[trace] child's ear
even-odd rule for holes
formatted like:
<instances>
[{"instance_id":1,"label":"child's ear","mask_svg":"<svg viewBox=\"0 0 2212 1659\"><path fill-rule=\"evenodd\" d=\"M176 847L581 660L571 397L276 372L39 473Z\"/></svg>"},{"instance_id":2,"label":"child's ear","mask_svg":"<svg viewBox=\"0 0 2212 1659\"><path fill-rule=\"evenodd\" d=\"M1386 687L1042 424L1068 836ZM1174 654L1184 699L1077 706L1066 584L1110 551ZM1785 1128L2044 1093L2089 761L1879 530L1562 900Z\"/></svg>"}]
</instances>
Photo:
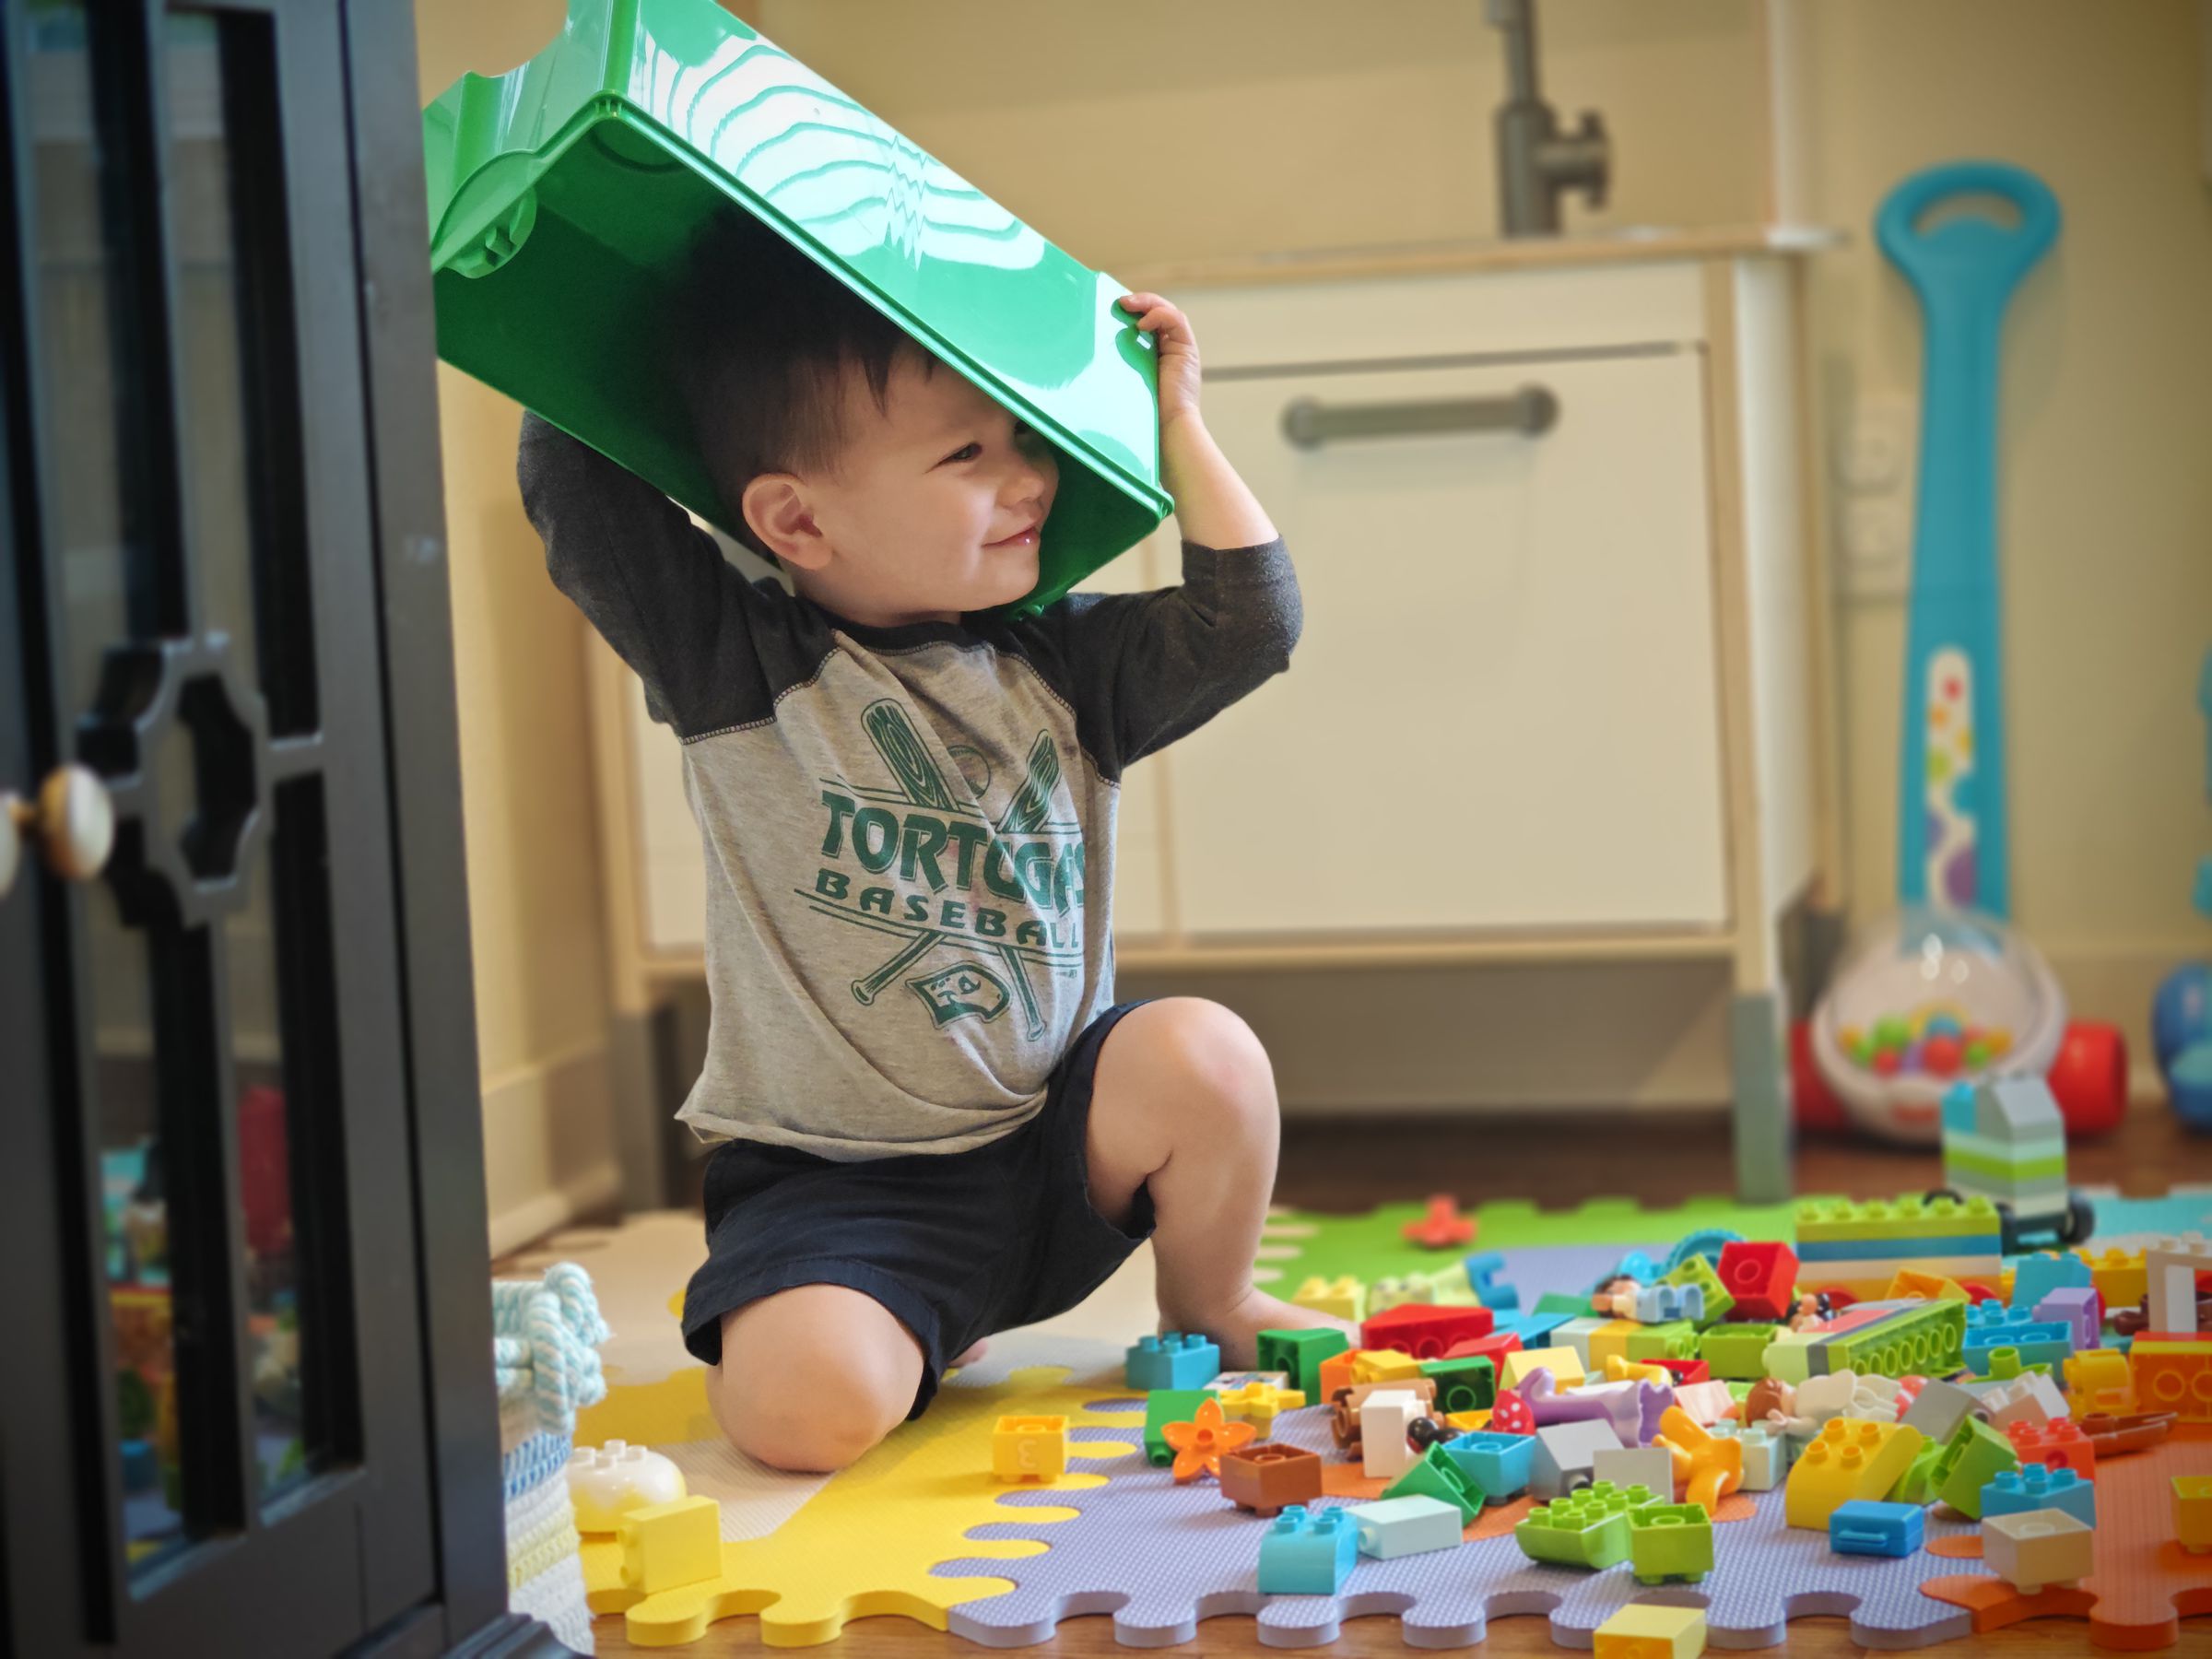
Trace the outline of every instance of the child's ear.
<instances>
[{"instance_id":1,"label":"child's ear","mask_svg":"<svg viewBox=\"0 0 2212 1659\"><path fill-rule=\"evenodd\" d=\"M829 562L830 550L794 475L772 472L757 477L747 485L740 505L747 523L784 566L818 571Z\"/></svg>"}]
</instances>

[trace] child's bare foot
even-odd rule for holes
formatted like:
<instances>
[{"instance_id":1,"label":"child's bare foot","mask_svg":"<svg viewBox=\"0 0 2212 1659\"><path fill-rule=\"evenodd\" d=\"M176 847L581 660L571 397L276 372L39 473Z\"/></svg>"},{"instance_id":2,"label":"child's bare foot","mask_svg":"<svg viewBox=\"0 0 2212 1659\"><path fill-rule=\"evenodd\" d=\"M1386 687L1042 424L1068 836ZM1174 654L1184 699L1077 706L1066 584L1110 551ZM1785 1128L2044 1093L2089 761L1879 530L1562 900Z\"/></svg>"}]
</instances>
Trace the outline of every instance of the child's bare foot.
<instances>
[{"instance_id":1,"label":"child's bare foot","mask_svg":"<svg viewBox=\"0 0 2212 1659\"><path fill-rule=\"evenodd\" d=\"M975 1363L986 1354L989 1345L987 1339L979 1339L948 1362L947 1371L956 1370Z\"/></svg>"},{"instance_id":2,"label":"child's bare foot","mask_svg":"<svg viewBox=\"0 0 2212 1659\"><path fill-rule=\"evenodd\" d=\"M1358 1327L1334 1315L1286 1302L1255 1288L1248 1288L1240 1301L1225 1313L1187 1324L1176 1324L1163 1316L1162 1328L1199 1332L1215 1341L1219 1348L1223 1371L1252 1370L1256 1366L1258 1334L1264 1330L1328 1328L1344 1332L1356 1347L1359 1340Z\"/></svg>"}]
</instances>

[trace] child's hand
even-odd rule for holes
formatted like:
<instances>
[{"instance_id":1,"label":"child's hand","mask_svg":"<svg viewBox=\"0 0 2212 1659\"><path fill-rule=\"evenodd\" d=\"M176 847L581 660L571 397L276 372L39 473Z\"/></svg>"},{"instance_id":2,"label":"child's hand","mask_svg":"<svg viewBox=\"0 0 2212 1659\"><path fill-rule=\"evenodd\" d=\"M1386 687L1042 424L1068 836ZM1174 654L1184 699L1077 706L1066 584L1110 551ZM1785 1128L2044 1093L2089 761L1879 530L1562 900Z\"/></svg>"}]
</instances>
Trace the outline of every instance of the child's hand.
<instances>
[{"instance_id":1,"label":"child's hand","mask_svg":"<svg viewBox=\"0 0 2212 1659\"><path fill-rule=\"evenodd\" d=\"M1198 352L1191 323L1179 308L1153 292L1125 294L1117 303L1138 313L1137 328L1155 333L1158 351L1158 394L1160 429L1163 436L1177 420L1198 413L1200 370Z\"/></svg>"}]
</instances>

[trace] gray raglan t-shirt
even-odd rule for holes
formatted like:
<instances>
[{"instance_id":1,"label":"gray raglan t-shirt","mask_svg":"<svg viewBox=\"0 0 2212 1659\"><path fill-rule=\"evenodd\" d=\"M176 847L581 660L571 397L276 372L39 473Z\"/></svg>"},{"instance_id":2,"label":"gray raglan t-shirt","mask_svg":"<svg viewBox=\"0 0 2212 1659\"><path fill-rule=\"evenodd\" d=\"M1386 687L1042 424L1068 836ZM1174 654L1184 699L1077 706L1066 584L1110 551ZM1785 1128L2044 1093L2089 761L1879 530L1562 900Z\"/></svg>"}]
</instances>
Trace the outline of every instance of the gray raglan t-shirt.
<instances>
[{"instance_id":1,"label":"gray raglan t-shirt","mask_svg":"<svg viewBox=\"0 0 2212 1659\"><path fill-rule=\"evenodd\" d=\"M1299 589L1282 541L1225 551L1182 541L1183 584L1138 594L1071 594L1035 617L874 626L853 623L727 563L714 539L657 489L534 415L525 415L517 465L524 501L545 543L550 576L642 679L650 712L682 740L687 794L702 833L706 871L705 962L712 1008L705 1065L678 1116L702 1136L780 1143L841 1160L971 1148L1017 1128L1041 1106L1049 1076L1075 1037L1113 1001L1112 909L1116 805L1125 767L1194 730L1287 665L1302 622Z\"/></svg>"}]
</instances>

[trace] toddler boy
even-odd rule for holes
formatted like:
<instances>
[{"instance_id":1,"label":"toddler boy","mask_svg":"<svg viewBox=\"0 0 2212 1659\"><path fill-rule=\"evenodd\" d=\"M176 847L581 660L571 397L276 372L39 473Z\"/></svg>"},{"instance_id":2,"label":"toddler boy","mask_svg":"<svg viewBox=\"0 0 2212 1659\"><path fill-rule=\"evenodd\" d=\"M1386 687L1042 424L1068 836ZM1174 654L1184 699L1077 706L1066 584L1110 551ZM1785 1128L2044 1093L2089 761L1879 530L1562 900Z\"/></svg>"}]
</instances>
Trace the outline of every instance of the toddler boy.
<instances>
[{"instance_id":1,"label":"toddler boy","mask_svg":"<svg viewBox=\"0 0 2212 1659\"><path fill-rule=\"evenodd\" d=\"M1120 301L1157 340L1163 476L1182 533L1183 584L1142 594L1071 594L1032 618L979 616L1031 590L1059 477L1053 452L1001 406L777 238L735 214L700 240L670 371L743 542L787 573L794 592L747 577L660 491L533 415L525 416L517 470L554 581L641 677L652 714L677 733L707 864L708 1054L679 1117L717 1146L704 1173L708 1256L685 1292L684 1340L711 1369L712 1406L736 1447L785 1469L841 1468L927 1404L944 1373L990 1334L1071 1308L1153 1237L1162 1327L1209 1334L1228 1368L1251 1367L1261 1328L1336 1323L1256 1290L1250 1269L1277 1163L1277 1108L1267 1054L1236 1014L1199 997L1114 1003L1112 927L1116 796L1126 766L1192 731L1285 666L1301 627L1299 588L1281 539L1199 420L1197 347L1181 312L1151 293Z\"/></svg>"}]
</instances>

